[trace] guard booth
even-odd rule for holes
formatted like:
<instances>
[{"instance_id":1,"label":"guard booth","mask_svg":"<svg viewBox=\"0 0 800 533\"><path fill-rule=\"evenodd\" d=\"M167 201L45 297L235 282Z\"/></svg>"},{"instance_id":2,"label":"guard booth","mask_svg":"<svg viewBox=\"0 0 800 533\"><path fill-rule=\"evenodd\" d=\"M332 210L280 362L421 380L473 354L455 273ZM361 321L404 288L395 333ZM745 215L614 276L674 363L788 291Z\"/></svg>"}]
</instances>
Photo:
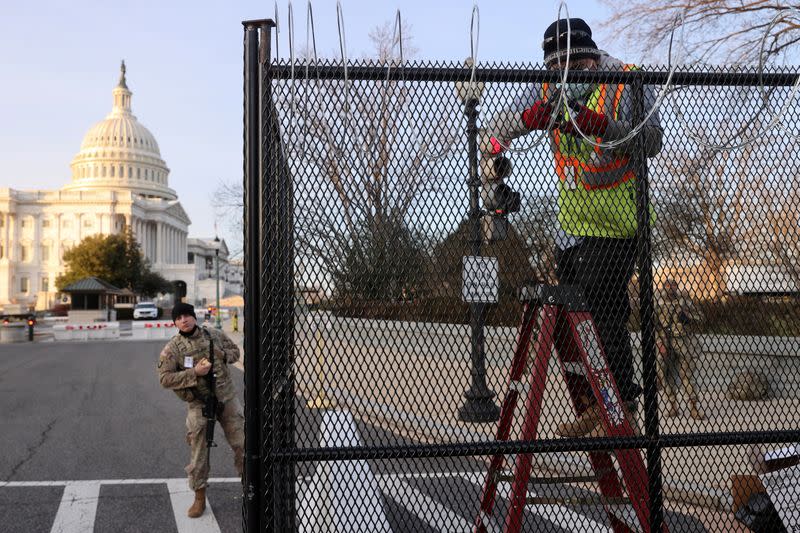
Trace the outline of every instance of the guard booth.
<instances>
[{"instance_id":1,"label":"guard booth","mask_svg":"<svg viewBox=\"0 0 800 533\"><path fill-rule=\"evenodd\" d=\"M656 112L645 97L648 86L660 95L657 115L663 138L659 153L650 156L636 137L625 149L636 172L622 181L635 206L636 231L627 256L636 272L627 333L633 358L632 379L643 389L636 406L623 406L607 362L608 347L599 339L577 293L557 284L553 249L559 242L559 180L548 135L522 137L507 155L513 166L504 168L505 189L491 189L481 146L485 130L519 95L540 94L542 84L563 83L562 73L536 65L431 63L275 59L272 20L244 22L245 293L244 310L246 453L243 511L245 531L729 531L761 523L792 527L797 503L800 367L800 312L794 302L739 298L724 291L724 274L744 262L778 263L800 251L797 225L774 227L765 222L796 221L798 205L774 200L791 197L795 183L773 169L790 168L800 153L790 136L775 135L751 151L733 148L758 119L747 112L762 108L761 89L780 99L792 96L798 69L762 72L755 69L647 66L616 72L569 72L569 82L631 88L627 119L638 126ZM702 312L681 342L692 364L659 345L662 280L672 277ZM604 407L594 434L559 437L558 426L572 421L593 402ZM293 303L298 286L313 287L320 300L301 314ZM736 139L697 136L697 129L739 133ZM574 334L568 346L555 337L566 323ZM588 190L575 163L573 190ZM676 410L670 410L671 390L678 390ZM688 381L698 392L690 409ZM782 118L796 122L794 106Z\"/></svg>"},{"instance_id":2,"label":"guard booth","mask_svg":"<svg viewBox=\"0 0 800 533\"><path fill-rule=\"evenodd\" d=\"M68 315L69 323L81 324L102 321L116 321L116 312L115 306L117 297L124 295L124 291L99 278L89 277L77 281L63 288L61 292L70 295L71 305Z\"/></svg>"}]
</instances>

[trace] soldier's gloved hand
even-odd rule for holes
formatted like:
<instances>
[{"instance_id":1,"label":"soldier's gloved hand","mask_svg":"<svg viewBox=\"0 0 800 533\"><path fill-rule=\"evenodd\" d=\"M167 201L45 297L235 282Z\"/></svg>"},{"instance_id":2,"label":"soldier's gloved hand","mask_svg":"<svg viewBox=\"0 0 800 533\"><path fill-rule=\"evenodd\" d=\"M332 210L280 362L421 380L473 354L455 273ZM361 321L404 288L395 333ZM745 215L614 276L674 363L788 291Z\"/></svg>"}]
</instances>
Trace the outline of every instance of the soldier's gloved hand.
<instances>
[{"instance_id":1,"label":"soldier's gloved hand","mask_svg":"<svg viewBox=\"0 0 800 533\"><path fill-rule=\"evenodd\" d=\"M530 130L545 130L550 124L552 119L553 109L552 105L542 100L538 100L529 108L523 111L522 116L522 121L526 128Z\"/></svg>"},{"instance_id":2,"label":"soldier's gloved hand","mask_svg":"<svg viewBox=\"0 0 800 533\"><path fill-rule=\"evenodd\" d=\"M211 364L209 360L203 357L194 367L194 371L197 376L204 376L208 374L211 368Z\"/></svg>"},{"instance_id":3,"label":"soldier's gloved hand","mask_svg":"<svg viewBox=\"0 0 800 533\"><path fill-rule=\"evenodd\" d=\"M566 121L561 128L562 132L572 135L578 135L575 124L580 131L586 135L593 136L600 136L604 135L609 123L608 117L604 114L593 111L587 107L582 105L573 103L571 106L572 110L570 114L574 120Z\"/></svg>"}]
</instances>

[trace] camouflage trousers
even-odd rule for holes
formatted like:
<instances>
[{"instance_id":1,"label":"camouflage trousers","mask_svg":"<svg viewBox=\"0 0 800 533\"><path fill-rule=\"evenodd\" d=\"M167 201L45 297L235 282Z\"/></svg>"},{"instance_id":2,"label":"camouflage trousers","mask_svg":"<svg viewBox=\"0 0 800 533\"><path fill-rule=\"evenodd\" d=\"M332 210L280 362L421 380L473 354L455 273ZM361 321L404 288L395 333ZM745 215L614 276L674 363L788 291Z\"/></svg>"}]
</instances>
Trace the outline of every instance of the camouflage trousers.
<instances>
[{"instance_id":1,"label":"camouflage trousers","mask_svg":"<svg viewBox=\"0 0 800 533\"><path fill-rule=\"evenodd\" d=\"M684 336L665 339L660 339L662 346L658 359L658 378L671 404L676 404L679 387L677 381L683 386L688 401L697 401L697 395L693 380L695 366L694 361L694 353L696 344L691 336Z\"/></svg>"},{"instance_id":2,"label":"camouflage trousers","mask_svg":"<svg viewBox=\"0 0 800 533\"><path fill-rule=\"evenodd\" d=\"M210 468L205 437L206 421L202 413L202 406L193 404L189 408L186 421L187 432L186 439L191 451L190 463L186 468L190 490L194 491L207 486ZM215 429L215 442L219 443L221 430L233 451L235 466L240 478L243 472L244 444L244 418L242 406L238 398L234 398L224 404L224 408L218 418L218 423Z\"/></svg>"}]
</instances>

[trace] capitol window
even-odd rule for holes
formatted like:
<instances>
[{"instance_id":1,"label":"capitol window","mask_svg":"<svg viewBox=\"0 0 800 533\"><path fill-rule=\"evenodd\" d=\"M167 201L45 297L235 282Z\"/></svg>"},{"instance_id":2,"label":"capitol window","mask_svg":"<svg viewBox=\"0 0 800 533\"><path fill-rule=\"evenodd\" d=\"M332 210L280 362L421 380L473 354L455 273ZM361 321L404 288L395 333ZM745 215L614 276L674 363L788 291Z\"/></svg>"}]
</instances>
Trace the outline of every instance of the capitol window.
<instances>
[{"instance_id":1,"label":"capitol window","mask_svg":"<svg viewBox=\"0 0 800 533\"><path fill-rule=\"evenodd\" d=\"M102 177L106 177L106 167L104 166L102 166L101 175Z\"/></svg>"},{"instance_id":2,"label":"capitol window","mask_svg":"<svg viewBox=\"0 0 800 533\"><path fill-rule=\"evenodd\" d=\"M93 226L93 223L91 219L84 219L83 223L83 227L88 228Z\"/></svg>"},{"instance_id":3,"label":"capitol window","mask_svg":"<svg viewBox=\"0 0 800 533\"><path fill-rule=\"evenodd\" d=\"M4 248L2 244L0 244L0 259L4 258Z\"/></svg>"},{"instance_id":4,"label":"capitol window","mask_svg":"<svg viewBox=\"0 0 800 533\"><path fill-rule=\"evenodd\" d=\"M43 219L42 222L42 228L49 228L50 226L50 220L48 219Z\"/></svg>"},{"instance_id":5,"label":"capitol window","mask_svg":"<svg viewBox=\"0 0 800 533\"><path fill-rule=\"evenodd\" d=\"M24 262L26 262L30 260L30 252L29 247L25 245L21 245L20 248L20 260Z\"/></svg>"},{"instance_id":6,"label":"capitol window","mask_svg":"<svg viewBox=\"0 0 800 533\"><path fill-rule=\"evenodd\" d=\"M42 245L40 250L41 260L43 262L49 262L50 260L50 246L46 245Z\"/></svg>"},{"instance_id":7,"label":"capitol window","mask_svg":"<svg viewBox=\"0 0 800 533\"><path fill-rule=\"evenodd\" d=\"M27 293L29 290L29 278L27 277L21 277L20 280L20 292L23 293Z\"/></svg>"},{"instance_id":8,"label":"capitol window","mask_svg":"<svg viewBox=\"0 0 800 533\"><path fill-rule=\"evenodd\" d=\"M62 226L64 228L69 228L72 226L71 221L72 220L65 219L64 221L63 219Z\"/></svg>"},{"instance_id":9,"label":"capitol window","mask_svg":"<svg viewBox=\"0 0 800 533\"><path fill-rule=\"evenodd\" d=\"M24 228L23 229L27 227L27 223L26 219L21 219L20 222L20 228Z\"/></svg>"},{"instance_id":10,"label":"capitol window","mask_svg":"<svg viewBox=\"0 0 800 533\"><path fill-rule=\"evenodd\" d=\"M115 168L116 167L112 166L110 168L110 177L115 177Z\"/></svg>"},{"instance_id":11,"label":"capitol window","mask_svg":"<svg viewBox=\"0 0 800 533\"><path fill-rule=\"evenodd\" d=\"M45 292L49 292L49 278L47 277L42 277L41 282L41 291Z\"/></svg>"}]
</instances>

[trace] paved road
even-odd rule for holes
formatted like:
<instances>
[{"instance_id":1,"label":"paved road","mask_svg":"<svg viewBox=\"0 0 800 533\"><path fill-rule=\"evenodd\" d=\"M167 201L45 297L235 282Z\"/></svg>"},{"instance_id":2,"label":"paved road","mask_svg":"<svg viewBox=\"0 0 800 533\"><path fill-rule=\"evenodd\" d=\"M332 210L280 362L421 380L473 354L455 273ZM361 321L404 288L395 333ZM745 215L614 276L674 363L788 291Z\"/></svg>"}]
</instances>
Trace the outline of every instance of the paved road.
<instances>
[{"instance_id":1,"label":"paved road","mask_svg":"<svg viewBox=\"0 0 800 533\"><path fill-rule=\"evenodd\" d=\"M38 343L0 346L0 530L7 532L140 532L232 532L241 530L241 493L229 448L222 444L213 451L210 511L199 522L184 518L192 496L185 483L184 470L188 451L184 441L184 407L172 393L159 387L154 366L163 342L94 342L74 343ZM339 531L382 531L405 532L470 531L483 479L482 464L467 457L437 460L346 462L302 465L298 470L298 513L302 531L320 531L327 527ZM298 410L299 441L331 446L407 442L403 438L352 418L348 413ZM525 531L602 531L607 527L603 512L596 509L544 505L525 513ZM674 531L703 531L696 519L669 513ZM531 487L538 495L577 495L581 491L557 485ZM498 504L501 514L507 505L503 485Z\"/></svg>"}]
</instances>

